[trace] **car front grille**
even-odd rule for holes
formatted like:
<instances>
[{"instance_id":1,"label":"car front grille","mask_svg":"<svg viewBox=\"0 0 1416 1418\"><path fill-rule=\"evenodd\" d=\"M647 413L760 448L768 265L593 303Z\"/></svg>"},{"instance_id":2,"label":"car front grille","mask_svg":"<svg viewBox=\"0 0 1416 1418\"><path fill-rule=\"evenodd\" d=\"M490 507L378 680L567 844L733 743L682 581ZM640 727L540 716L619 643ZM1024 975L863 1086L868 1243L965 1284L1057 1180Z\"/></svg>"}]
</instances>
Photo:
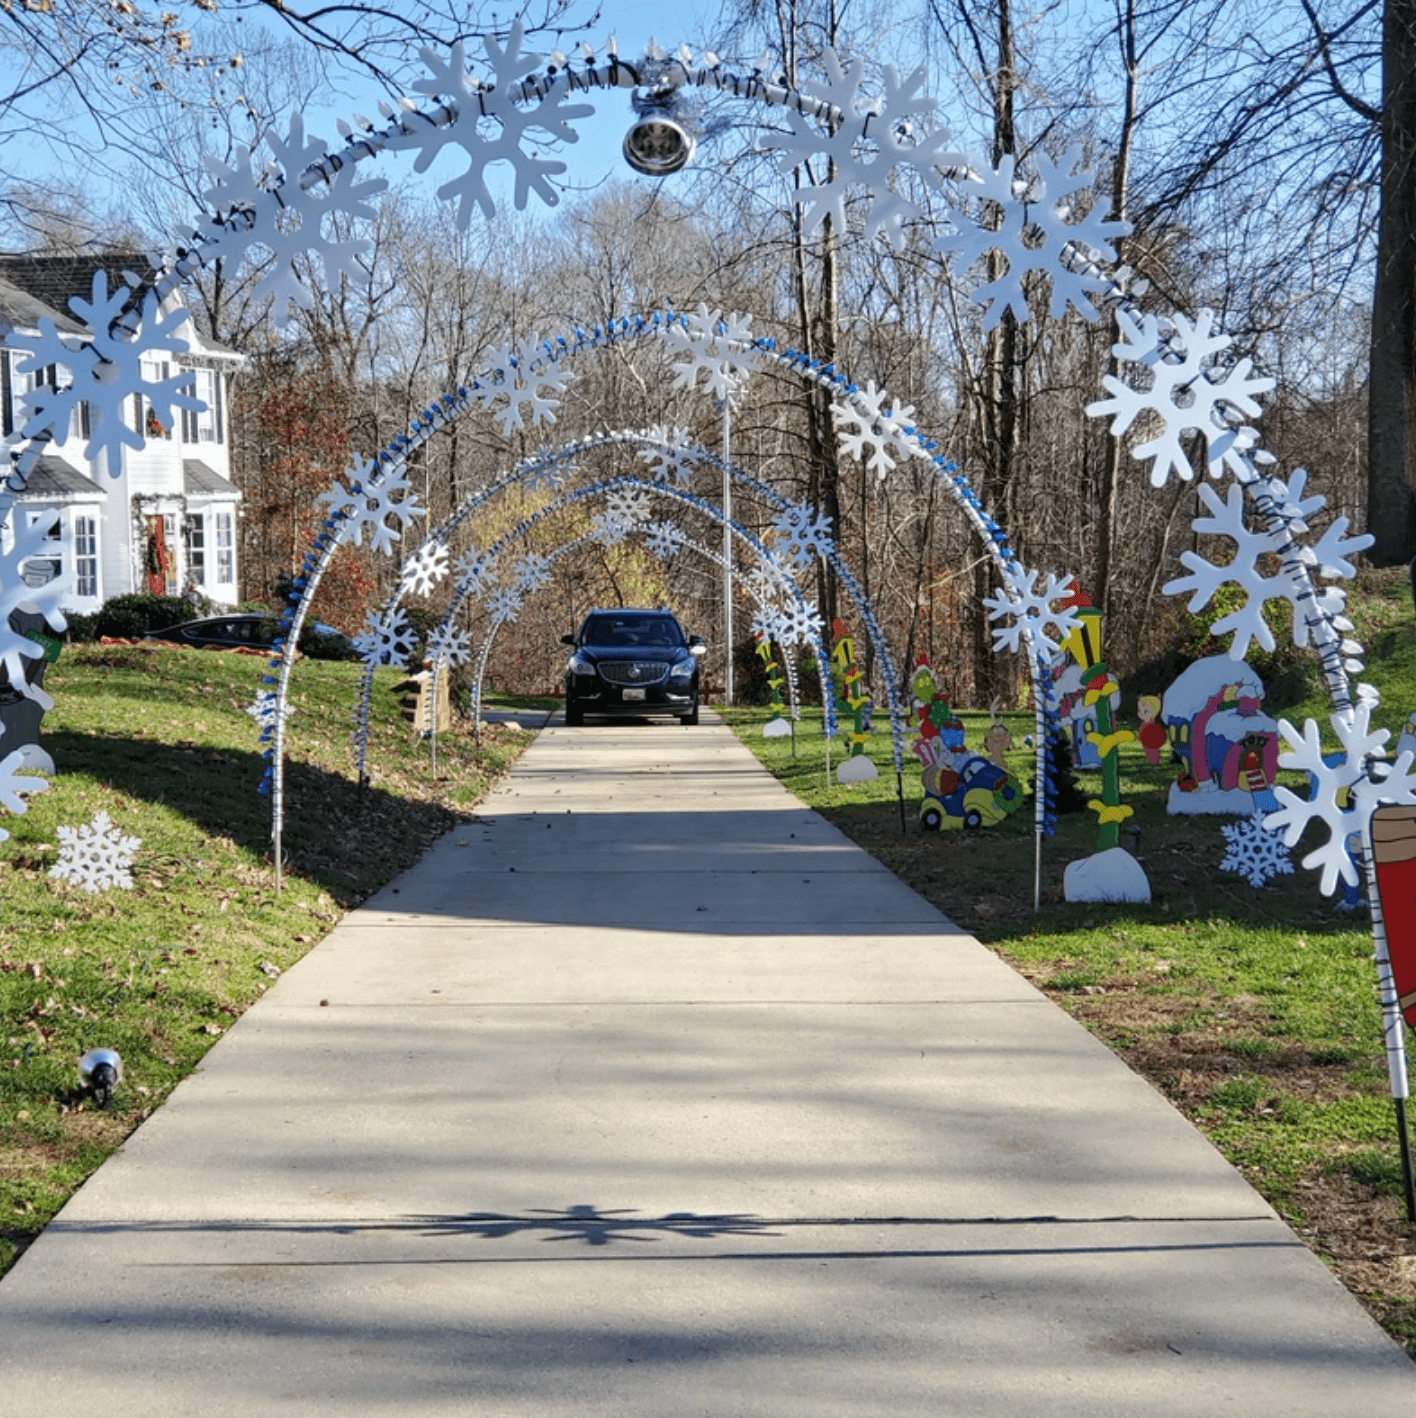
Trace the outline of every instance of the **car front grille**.
<instances>
[{"instance_id":1,"label":"car front grille","mask_svg":"<svg viewBox=\"0 0 1416 1418\"><path fill-rule=\"evenodd\" d=\"M656 661L611 661L601 663L598 668L602 678L609 683L621 686L648 686L658 684L668 677L669 665Z\"/></svg>"}]
</instances>

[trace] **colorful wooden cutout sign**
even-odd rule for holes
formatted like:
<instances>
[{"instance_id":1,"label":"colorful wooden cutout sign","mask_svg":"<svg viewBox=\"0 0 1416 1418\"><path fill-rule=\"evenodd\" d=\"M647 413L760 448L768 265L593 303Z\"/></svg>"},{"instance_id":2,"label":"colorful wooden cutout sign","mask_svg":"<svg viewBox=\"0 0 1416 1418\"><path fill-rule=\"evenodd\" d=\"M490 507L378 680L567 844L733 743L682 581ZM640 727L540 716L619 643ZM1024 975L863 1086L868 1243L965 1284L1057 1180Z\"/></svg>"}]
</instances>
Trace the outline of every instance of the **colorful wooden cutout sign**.
<instances>
[{"instance_id":1,"label":"colorful wooden cutout sign","mask_svg":"<svg viewBox=\"0 0 1416 1418\"><path fill-rule=\"evenodd\" d=\"M763 737L773 738L790 736L792 726L784 716L781 690L784 680L779 664L773 657L770 637L760 631L756 637L757 642L755 653L763 662L771 697L770 703L775 715L762 727Z\"/></svg>"},{"instance_id":2,"label":"colorful wooden cutout sign","mask_svg":"<svg viewBox=\"0 0 1416 1418\"><path fill-rule=\"evenodd\" d=\"M1172 683L1162 699L1161 717L1181 767L1169 793L1168 810L1172 815L1224 815L1251 816L1257 809L1277 810L1278 803L1272 792L1279 750L1277 723L1261 710L1265 691L1259 676L1247 663L1220 654L1194 662Z\"/></svg>"},{"instance_id":3,"label":"colorful wooden cutout sign","mask_svg":"<svg viewBox=\"0 0 1416 1418\"><path fill-rule=\"evenodd\" d=\"M921 762L924 797L920 809L920 821L931 830L973 828L996 824L1021 805L1022 796L1014 779L1006 770L965 746L963 723L951 709L947 696L939 689L926 655L919 655L911 682L916 737L910 746Z\"/></svg>"},{"instance_id":4,"label":"colorful wooden cutout sign","mask_svg":"<svg viewBox=\"0 0 1416 1418\"><path fill-rule=\"evenodd\" d=\"M1395 989L1402 1013L1409 1025L1416 1027L1416 806L1378 806L1371 816L1370 829L1377 886Z\"/></svg>"},{"instance_id":5,"label":"colorful wooden cutout sign","mask_svg":"<svg viewBox=\"0 0 1416 1418\"><path fill-rule=\"evenodd\" d=\"M854 643L843 621L834 617L831 624L833 643L830 658L831 675L839 723L849 726L844 738L848 746L847 755L836 771L837 782L844 785L878 779L878 769L866 753L874 706L854 653Z\"/></svg>"}]
</instances>

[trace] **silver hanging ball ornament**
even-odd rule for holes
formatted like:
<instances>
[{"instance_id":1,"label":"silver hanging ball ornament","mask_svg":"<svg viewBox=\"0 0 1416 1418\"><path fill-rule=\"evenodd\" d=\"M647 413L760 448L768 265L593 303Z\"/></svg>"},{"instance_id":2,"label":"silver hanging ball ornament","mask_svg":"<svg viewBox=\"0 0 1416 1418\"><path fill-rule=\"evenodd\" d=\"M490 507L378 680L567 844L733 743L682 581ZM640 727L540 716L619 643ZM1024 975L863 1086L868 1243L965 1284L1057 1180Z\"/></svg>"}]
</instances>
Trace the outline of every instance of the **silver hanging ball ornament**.
<instances>
[{"instance_id":1,"label":"silver hanging ball ornament","mask_svg":"<svg viewBox=\"0 0 1416 1418\"><path fill-rule=\"evenodd\" d=\"M117 1051L106 1048L95 1048L86 1052L78 1062L79 1081L82 1088L91 1094L99 1105L107 1110L111 1105L114 1092L123 1075L123 1067L121 1058Z\"/></svg>"}]
</instances>

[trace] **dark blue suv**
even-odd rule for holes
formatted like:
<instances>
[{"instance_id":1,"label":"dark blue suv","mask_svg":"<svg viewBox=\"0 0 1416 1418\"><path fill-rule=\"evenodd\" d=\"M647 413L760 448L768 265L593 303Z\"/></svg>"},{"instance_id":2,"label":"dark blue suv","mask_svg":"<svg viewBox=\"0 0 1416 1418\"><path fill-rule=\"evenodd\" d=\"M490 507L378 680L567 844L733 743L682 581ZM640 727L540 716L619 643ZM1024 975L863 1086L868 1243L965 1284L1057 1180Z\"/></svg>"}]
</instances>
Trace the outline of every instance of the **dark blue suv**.
<instances>
[{"instance_id":1,"label":"dark blue suv","mask_svg":"<svg viewBox=\"0 0 1416 1418\"><path fill-rule=\"evenodd\" d=\"M565 721L570 726L582 725L586 713L609 715L676 715L686 726L698 724L700 681L699 659L707 652L701 636L686 636L673 614L663 609L597 609L587 615L577 634L562 636L562 643L574 647L565 674Z\"/></svg>"}]
</instances>

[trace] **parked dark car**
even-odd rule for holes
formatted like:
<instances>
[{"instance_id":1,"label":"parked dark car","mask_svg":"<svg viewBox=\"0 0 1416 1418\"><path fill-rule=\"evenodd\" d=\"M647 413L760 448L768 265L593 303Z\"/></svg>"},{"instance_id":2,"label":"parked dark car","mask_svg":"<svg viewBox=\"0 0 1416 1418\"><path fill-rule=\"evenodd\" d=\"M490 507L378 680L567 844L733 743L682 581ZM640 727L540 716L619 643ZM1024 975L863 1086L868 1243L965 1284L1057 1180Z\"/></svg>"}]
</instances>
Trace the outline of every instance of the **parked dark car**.
<instances>
[{"instance_id":1,"label":"parked dark car","mask_svg":"<svg viewBox=\"0 0 1416 1418\"><path fill-rule=\"evenodd\" d=\"M198 648L268 650L276 638L279 622L275 616L257 613L233 613L186 622L147 634L144 638ZM353 655L352 646L347 636L332 626L313 621L302 628L300 649L310 654L312 638L326 643L320 647L331 652L324 658L342 658L345 651Z\"/></svg>"},{"instance_id":2,"label":"parked dark car","mask_svg":"<svg viewBox=\"0 0 1416 1418\"><path fill-rule=\"evenodd\" d=\"M574 647L565 674L565 723L578 727L587 713L607 715L675 715L686 725L698 724L700 681L699 659L707 652L702 637L686 635L674 615L666 610L632 609L596 610L587 615L577 634L562 636L562 643Z\"/></svg>"}]
</instances>

